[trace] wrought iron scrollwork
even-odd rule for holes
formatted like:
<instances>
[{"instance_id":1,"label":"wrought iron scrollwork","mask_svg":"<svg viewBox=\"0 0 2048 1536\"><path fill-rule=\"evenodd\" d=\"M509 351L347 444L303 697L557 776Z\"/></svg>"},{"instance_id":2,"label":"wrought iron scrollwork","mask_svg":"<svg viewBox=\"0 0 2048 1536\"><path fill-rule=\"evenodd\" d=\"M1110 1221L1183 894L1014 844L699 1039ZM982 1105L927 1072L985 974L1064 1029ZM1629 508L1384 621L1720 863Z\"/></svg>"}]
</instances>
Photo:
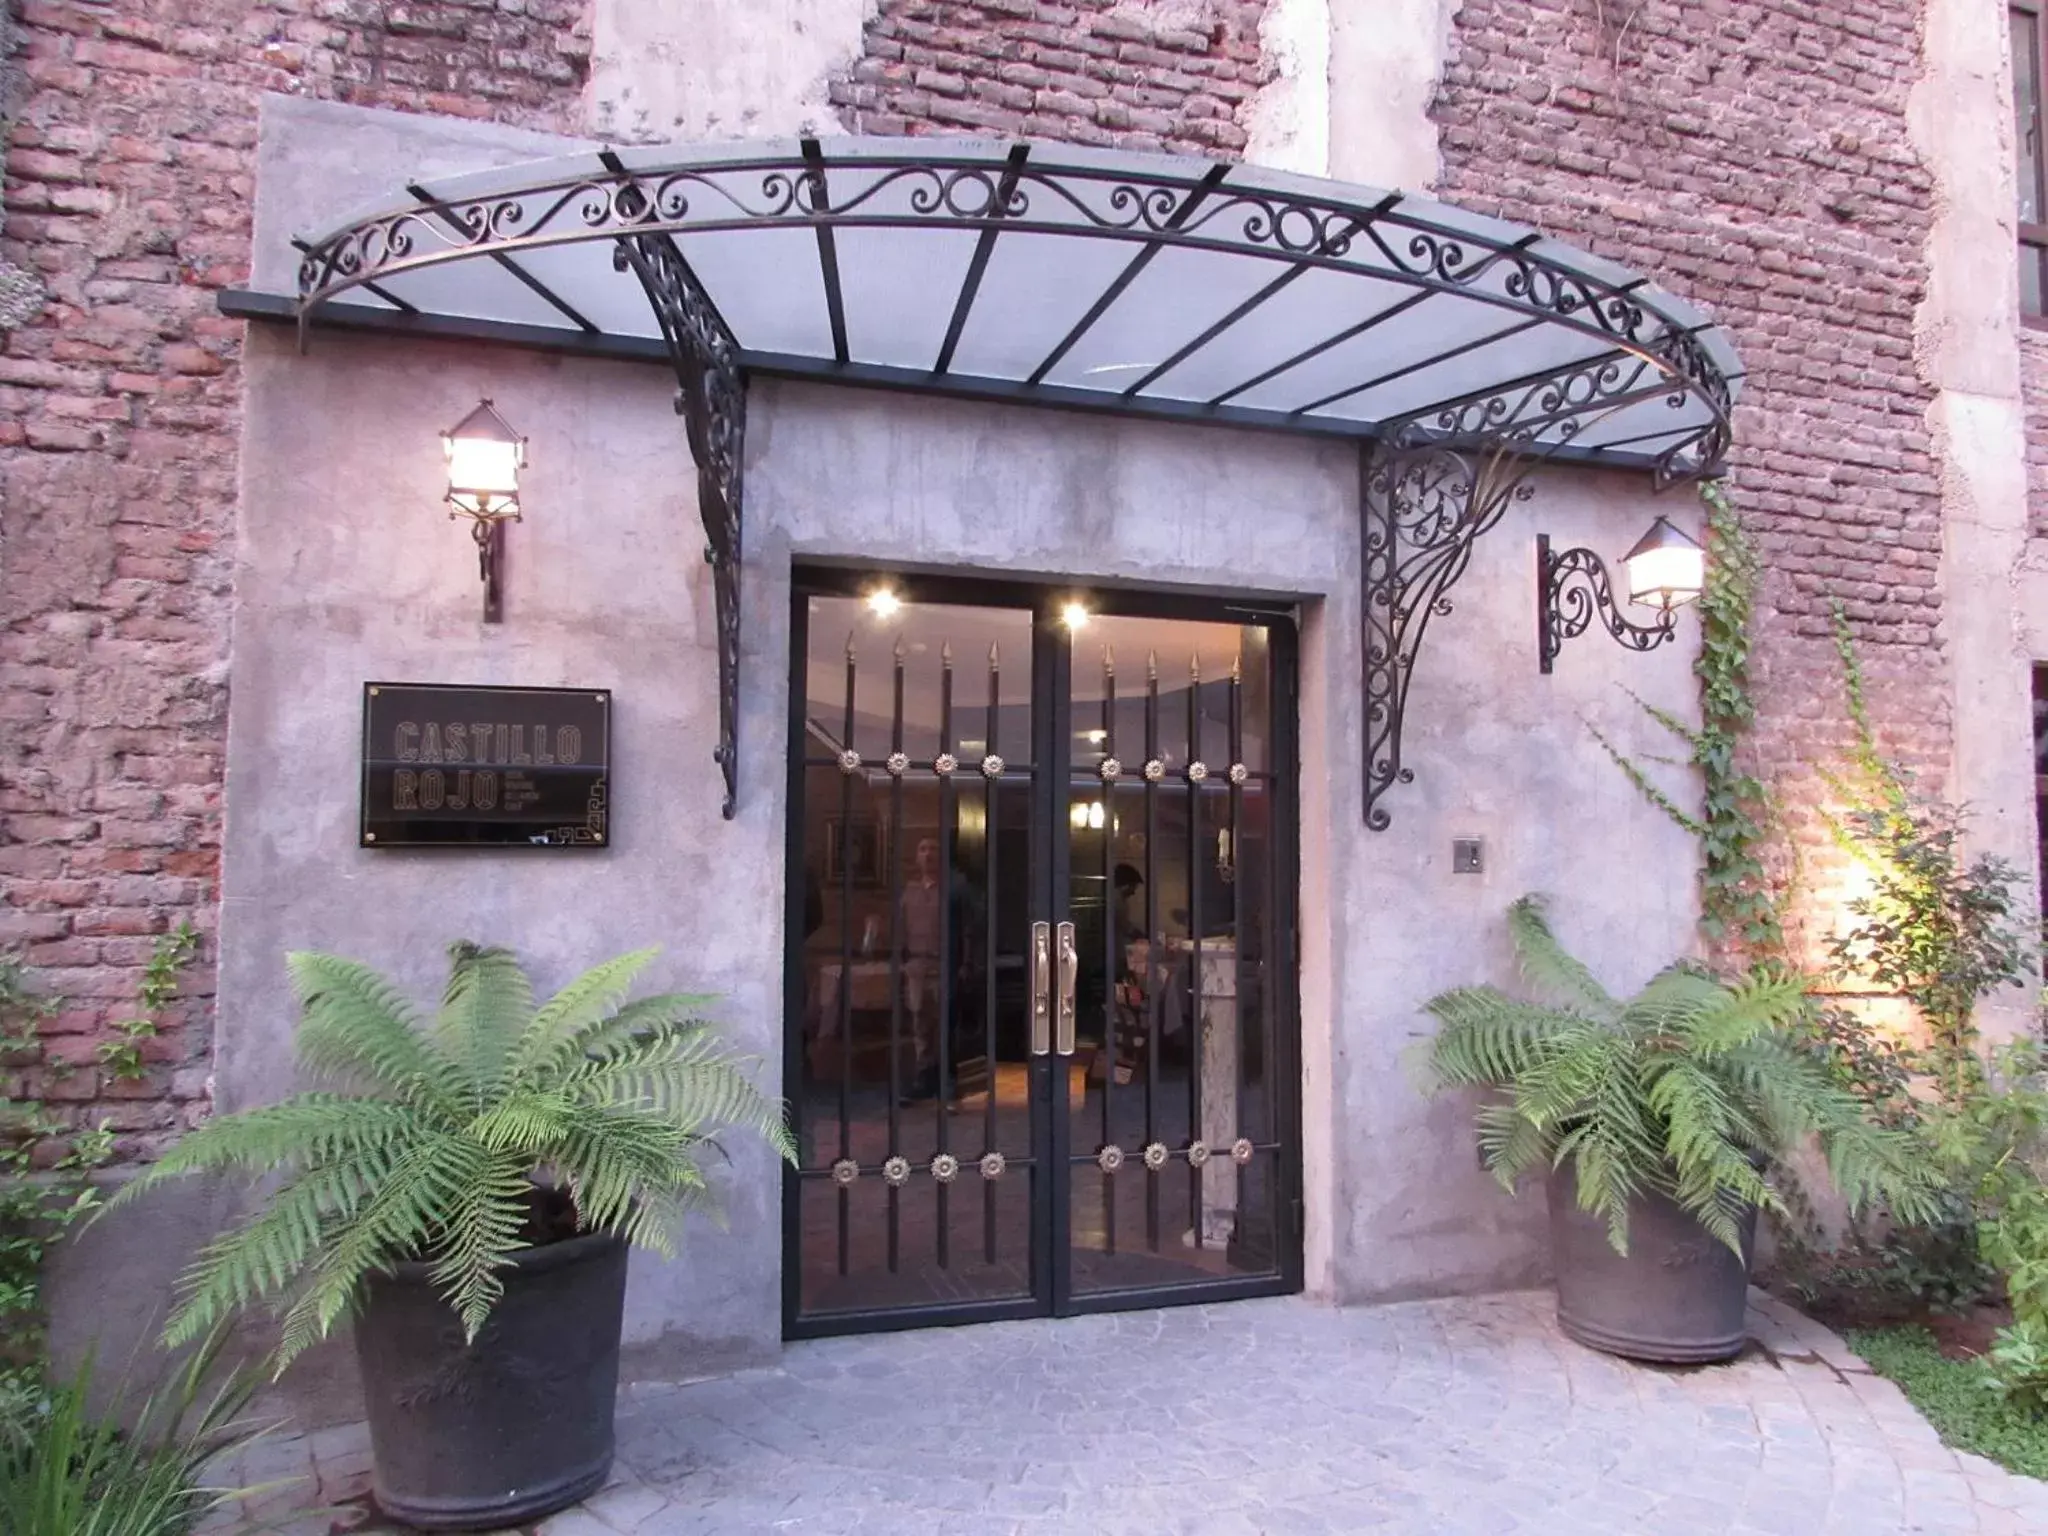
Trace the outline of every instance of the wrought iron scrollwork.
<instances>
[{"instance_id":1,"label":"wrought iron scrollwork","mask_svg":"<svg viewBox=\"0 0 2048 1536\"><path fill-rule=\"evenodd\" d=\"M706 538L705 557L713 576L719 683L719 742L714 754L725 781L724 817L736 814L738 762L737 731L740 631L744 435L746 418L746 382L734 337L678 249L666 233L638 233L619 238L613 264L637 276L658 319L678 381L675 408L684 419L690 450L698 471L698 503ZM627 186L613 198L621 212L636 206L649 218L658 205Z\"/></svg>"},{"instance_id":2,"label":"wrought iron scrollwork","mask_svg":"<svg viewBox=\"0 0 2048 1536\"><path fill-rule=\"evenodd\" d=\"M1676 631L1674 610L1665 609L1654 624L1640 627L1625 618L1613 598L1610 578L1603 561L1591 550L1580 546L1553 555L1547 535L1539 535L1537 557L1540 670L1549 675L1565 640L1583 635L1596 614L1612 637L1628 649L1644 653L1674 638Z\"/></svg>"},{"instance_id":3,"label":"wrought iron scrollwork","mask_svg":"<svg viewBox=\"0 0 2048 1536\"><path fill-rule=\"evenodd\" d=\"M1659 451L1654 476L1657 487L1718 474L1729 443L1727 385L1690 332L1671 329L1646 348L1619 348L1559 370L1442 401L1400 422L1362 454L1361 482L1365 820L1371 830L1384 830L1391 822L1381 798L1393 784L1412 782L1413 770L1402 761L1402 733L1414 665L1431 618L1451 613L1450 590L1465 573L1475 541L1494 527L1512 504L1533 494L1528 478L1537 465L1616 412L1659 401L1683 409L1697 387L1713 408L1713 421ZM1604 611L1616 638L1642 651L1670 636L1668 615L1662 630L1639 631L1613 611L1610 599ZM1591 618L1573 609L1575 635ZM1545 672L1555 647L1545 627ZM1683 370L1704 369L1705 382Z\"/></svg>"},{"instance_id":4,"label":"wrought iron scrollwork","mask_svg":"<svg viewBox=\"0 0 2048 1536\"><path fill-rule=\"evenodd\" d=\"M1451 612L1449 592L1468 566L1474 541L1496 525L1511 503L1532 494L1526 479L1533 462L1502 447L1483 452L1434 441L1404 442L1398 438L1367 448L1362 461L1363 650L1365 757L1364 798L1367 827L1383 831L1391 820L1380 799L1393 784L1412 782L1414 772L1402 762L1402 727L1414 663L1430 620Z\"/></svg>"}]
</instances>

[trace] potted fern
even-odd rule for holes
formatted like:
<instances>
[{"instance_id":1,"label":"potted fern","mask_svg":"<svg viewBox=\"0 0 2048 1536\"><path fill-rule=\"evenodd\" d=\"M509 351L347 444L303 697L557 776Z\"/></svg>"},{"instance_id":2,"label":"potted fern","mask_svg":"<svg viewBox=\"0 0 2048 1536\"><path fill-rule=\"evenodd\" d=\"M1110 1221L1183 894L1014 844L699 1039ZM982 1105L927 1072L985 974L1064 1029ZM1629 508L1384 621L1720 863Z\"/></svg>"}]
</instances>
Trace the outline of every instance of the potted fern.
<instances>
[{"instance_id":1,"label":"potted fern","mask_svg":"<svg viewBox=\"0 0 2048 1536\"><path fill-rule=\"evenodd\" d=\"M351 1316L367 1400L379 1506L416 1527L471 1529L517 1523L565 1506L599 1488L609 1471L628 1245L671 1255L680 1214L708 1199L703 1160L719 1127L745 1127L792 1155L780 1105L761 1095L697 1013L705 999L672 994L623 1001L652 949L597 965L539 1007L525 973L508 950L457 943L437 1020L424 1027L395 987L367 966L326 954L294 953L286 961L302 1014L295 1041L301 1068L326 1086L281 1103L218 1118L189 1134L121 1193L116 1205L168 1180L202 1170L236 1170L276 1181L257 1214L204 1249L184 1279L164 1342L184 1344L249 1302L268 1300L281 1321L276 1371Z\"/></svg>"},{"instance_id":2,"label":"potted fern","mask_svg":"<svg viewBox=\"0 0 2048 1536\"><path fill-rule=\"evenodd\" d=\"M1787 1209L1777 1186L1780 1157L1809 1137L1817 1137L1833 1181L1852 1210L1880 1198L1905 1220L1930 1206L1932 1182L1904 1135L1871 1123L1859 1102L1836 1086L1793 1031L1808 1003L1801 978L1759 973L1728 983L1685 961L1664 969L1631 999L1617 1000L1554 938L1538 897L1526 896L1509 908L1508 923L1523 974L1536 1000L1516 999L1488 985L1447 990L1424 1006L1440 1023L1426 1058L1433 1086L1489 1089L1475 1116L1486 1168L1510 1191L1539 1169L1547 1174L1559 1323L1568 1336L1597 1349L1639 1359L1685 1364L1730 1358L1743 1347L1747 1280L1757 1212Z\"/></svg>"}]
</instances>

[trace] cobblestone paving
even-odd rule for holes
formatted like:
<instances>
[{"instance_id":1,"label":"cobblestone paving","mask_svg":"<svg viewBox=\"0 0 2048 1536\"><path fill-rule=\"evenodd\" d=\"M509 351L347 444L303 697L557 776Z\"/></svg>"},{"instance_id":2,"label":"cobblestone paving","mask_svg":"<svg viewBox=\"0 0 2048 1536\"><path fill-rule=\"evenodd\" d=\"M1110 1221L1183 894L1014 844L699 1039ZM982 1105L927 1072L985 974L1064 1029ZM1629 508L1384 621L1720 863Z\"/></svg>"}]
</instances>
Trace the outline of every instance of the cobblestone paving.
<instances>
[{"instance_id":1,"label":"cobblestone paving","mask_svg":"<svg viewBox=\"0 0 2048 1536\"><path fill-rule=\"evenodd\" d=\"M539 1526L540 1536L694 1536L698 1533L1080 1533L1513 1532L1861 1536L1890 1532L2048 1532L2048 1486L1947 1448L1891 1384L1869 1373L1833 1334L1755 1292L1751 1322L1759 1347L1731 1366L1667 1372L1629 1365L1570 1344L1555 1331L1548 1293L1338 1310L1291 1299L825 1341L789 1346L781 1366L684 1386L632 1388L620 1402L618 1476L600 1496ZM357 1497L367 1468L360 1429L293 1438L266 1450L265 1474L312 1471L293 1499ZM384 1528L358 1523L360 1510L271 1526L294 1535Z\"/></svg>"}]
</instances>

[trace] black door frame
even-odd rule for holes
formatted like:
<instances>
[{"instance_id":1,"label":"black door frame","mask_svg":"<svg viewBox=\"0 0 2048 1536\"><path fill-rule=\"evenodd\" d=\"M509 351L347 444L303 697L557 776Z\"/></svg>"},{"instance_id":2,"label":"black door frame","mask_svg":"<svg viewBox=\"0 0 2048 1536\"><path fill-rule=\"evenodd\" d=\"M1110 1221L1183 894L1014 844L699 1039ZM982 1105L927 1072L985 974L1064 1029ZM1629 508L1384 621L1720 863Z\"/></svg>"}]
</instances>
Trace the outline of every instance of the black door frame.
<instances>
[{"instance_id":1,"label":"black door frame","mask_svg":"<svg viewBox=\"0 0 2048 1536\"><path fill-rule=\"evenodd\" d=\"M803 1079L802 1030L791 1027L804 1007L802 882L788 877L803 862L808 620L807 598L862 596L883 574L905 602L1016 609L1033 616L1033 764L1028 921L1059 923L1067 918L1070 839L1064 835L1071 787L1071 646L1058 625L1064 603L1084 596L1101 616L1257 623L1271 631L1274 692L1272 761L1287 785L1273 797L1277 874L1270 897L1274 905L1274 1060L1265 1066L1278 1083L1278 1133L1287 1149L1277 1174L1278 1272L1074 1295L1070 1243L1056 1214L1071 1210L1072 1125L1064 1091L1054 1093L1055 1054L1032 1059L1032 1137L1047 1159L1046 1178L1035 1181L1030 1224L1032 1294L1027 1297L800 1316L802 1254L800 1174L783 1164L781 1270L784 1337L800 1338L1212 1302L1301 1291L1304 1282L1301 1036L1299 969L1300 799L1298 603L1240 593L1053 577L1030 580L882 566L864 561L805 560L792 567L787 677L790 694L786 751L783 1067L786 1092Z\"/></svg>"}]
</instances>

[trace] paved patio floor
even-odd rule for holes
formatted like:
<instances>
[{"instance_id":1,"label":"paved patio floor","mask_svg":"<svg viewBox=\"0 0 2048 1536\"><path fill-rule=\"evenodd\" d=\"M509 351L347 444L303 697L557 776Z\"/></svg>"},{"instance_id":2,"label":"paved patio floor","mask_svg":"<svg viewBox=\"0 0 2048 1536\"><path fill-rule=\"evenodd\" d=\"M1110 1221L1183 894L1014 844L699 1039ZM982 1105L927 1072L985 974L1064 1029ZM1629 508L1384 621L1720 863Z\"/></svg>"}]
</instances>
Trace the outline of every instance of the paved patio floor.
<instances>
[{"instance_id":1,"label":"paved patio floor","mask_svg":"<svg viewBox=\"0 0 2048 1536\"><path fill-rule=\"evenodd\" d=\"M1293 1299L813 1342L789 1347L780 1366L683 1386L630 1389L620 1403L618 1476L600 1496L539 1526L540 1536L694 1536L698 1533L1062 1533L1528 1532L1875 1536L1889 1532L2048 1532L2048 1486L1946 1448L1892 1385L1872 1375L1825 1329L1753 1292L1755 1349L1731 1366L1673 1371L1630 1366L1566 1342L1555 1330L1548 1293L1337 1310ZM292 1536L380 1529L360 1501L316 1518L287 1516L288 1505L362 1498L367 1442L358 1427L274 1442L244 1474L307 1474L299 1486L255 1512Z\"/></svg>"}]
</instances>

